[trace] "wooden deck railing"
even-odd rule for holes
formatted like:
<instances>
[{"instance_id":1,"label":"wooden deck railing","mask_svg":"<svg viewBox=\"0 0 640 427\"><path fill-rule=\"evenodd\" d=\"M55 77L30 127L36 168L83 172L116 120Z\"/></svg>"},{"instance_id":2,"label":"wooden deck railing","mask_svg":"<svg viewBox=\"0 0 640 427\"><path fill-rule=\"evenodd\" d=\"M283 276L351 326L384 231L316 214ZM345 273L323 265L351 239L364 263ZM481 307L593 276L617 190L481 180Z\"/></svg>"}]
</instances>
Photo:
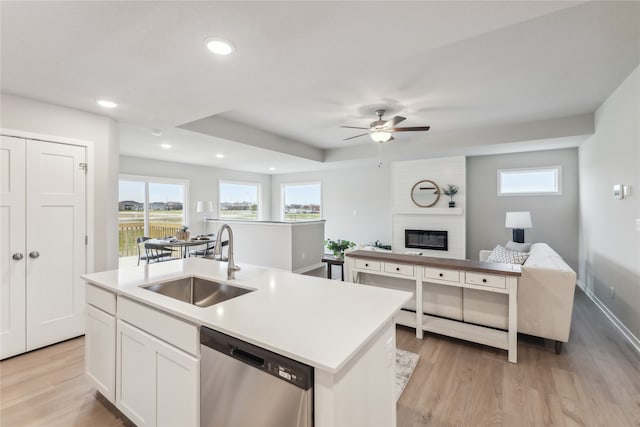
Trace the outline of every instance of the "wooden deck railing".
<instances>
[{"instance_id":1,"label":"wooden deck railing","mask_svg":"<svg viewBox=\"0 0 640 427\"><path fill-rule=\"evenodd\" d=\"M144 233L144 224L140 222L123 222L119 224L119 255L120 257L137 255L136 240L138 237L142 237ZM180 223L162 222L154 222L149 225L149 237L154 238L162 238L168 236L174 236L177 230L181 230L182 226Z\"/></svg>"}]
</instances>

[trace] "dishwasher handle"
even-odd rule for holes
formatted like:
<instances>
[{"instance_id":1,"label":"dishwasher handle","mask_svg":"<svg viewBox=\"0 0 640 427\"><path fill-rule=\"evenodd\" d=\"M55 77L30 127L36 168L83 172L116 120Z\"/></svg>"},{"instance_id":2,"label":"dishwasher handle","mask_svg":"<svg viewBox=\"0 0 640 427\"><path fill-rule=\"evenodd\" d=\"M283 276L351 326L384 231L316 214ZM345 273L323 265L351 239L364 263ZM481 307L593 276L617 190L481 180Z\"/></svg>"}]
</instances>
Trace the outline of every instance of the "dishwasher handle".
<instances>
[{"instance_id":1,"label":"dishwasher handle","mask_svg":"<svg viewBox=\"0 0 640 427\"><path fill-rule=\"evenodd\" d=\"M265 359L254 354L248 352L237 347L233 345L228 346L230 349L229 354L234 358L253 366L257 368L265 368Z\"/></svg>"}]
</instances>

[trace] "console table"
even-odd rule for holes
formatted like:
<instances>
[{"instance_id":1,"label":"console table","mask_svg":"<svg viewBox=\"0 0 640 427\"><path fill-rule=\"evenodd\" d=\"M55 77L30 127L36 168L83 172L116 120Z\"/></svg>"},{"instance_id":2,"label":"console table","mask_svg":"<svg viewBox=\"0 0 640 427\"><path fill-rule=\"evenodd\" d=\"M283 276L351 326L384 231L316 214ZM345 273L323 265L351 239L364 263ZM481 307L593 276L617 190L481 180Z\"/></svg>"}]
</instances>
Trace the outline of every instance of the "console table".
<instances>
[{"instance_id":1,"label":"console table","mask_svg":"<svg viewBox=\"0 0 640 427\"><path fill-rule=\"evenodd\" d=\"M520 265L502 264L466 260L426 257L422 256L360 250L345 253L346 280L361 284L361 273L405 279L415 282L416 313L403 311L396 317L396 323L416 328L416 338L423 339L423 330L508 350L508 362L517 363L517 285L521 272ZM504 331L450 319L428 315L423 313L423 283L430 283L504 294L508 294L508 330Z\"/></svg>"}]
</instances>

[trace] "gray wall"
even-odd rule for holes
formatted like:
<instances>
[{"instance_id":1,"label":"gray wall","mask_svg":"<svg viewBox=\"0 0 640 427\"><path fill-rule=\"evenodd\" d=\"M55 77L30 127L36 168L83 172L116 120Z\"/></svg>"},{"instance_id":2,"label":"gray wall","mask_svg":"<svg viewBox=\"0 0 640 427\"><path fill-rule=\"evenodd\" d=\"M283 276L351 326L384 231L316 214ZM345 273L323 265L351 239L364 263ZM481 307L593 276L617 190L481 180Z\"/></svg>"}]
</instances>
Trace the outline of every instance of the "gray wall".
<instances>
[{"instance_id":1,"label":"gray wall","mask_svg":"<svg viewBox=\"0 0 640 427\"><path fill-rule=\"evenodd\" d=\"M596 126L595 134L580 147L580 217L581 237L579 279L588 293L592 295L611 312L635 338L636 345L640 346L640 233L635 224L640 220L640 66L609 97L598 109L595 116ZM621 200L615 199L611 193L614 184L624 184L631 187L631 195Z\"/></svg>"},{"instance_id":2,"label":"gray wall","mask_svg":"<svg viewBox=\"0 0 640 427\"><path fill-rule=\"evenodd\" d=\"M498 244L504 245L512 236L512 230L505 228L505 212L510 211L531 211L533 228L525 230L525 242L545 242L562 256L567 263L576 271L578 270L578 209L579 205L578 188L578 148L473 157L467 158L467 259L478 259L479 249L492 249ZM497 170L501 169L552 166L562 166L562 195L554 196L521 196L497 197Z\"/></svg>"}]
</instances>

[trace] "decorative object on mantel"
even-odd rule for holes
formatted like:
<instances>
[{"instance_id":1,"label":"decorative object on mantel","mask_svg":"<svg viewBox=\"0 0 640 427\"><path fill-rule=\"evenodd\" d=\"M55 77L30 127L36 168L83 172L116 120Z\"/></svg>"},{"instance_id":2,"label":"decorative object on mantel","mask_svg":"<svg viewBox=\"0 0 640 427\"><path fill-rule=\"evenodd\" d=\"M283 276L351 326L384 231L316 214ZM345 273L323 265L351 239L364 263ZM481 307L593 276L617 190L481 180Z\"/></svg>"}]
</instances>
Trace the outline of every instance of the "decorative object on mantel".
<instances>
[{"instance_id":1,"label":"decorative object on mantel","mask_svg":"<svg viewBox=\"0 0 640 427\"><path fill-rule=\"evenodd\" d=\"M505 225L506 228L513 228L512 240L517 243L524 243L525 239L524 229L528 228L532 228L532 224L530 212L526 211L521 211L517 212L506 212Z\"/></svg>"},{"instance_id":2,"label":"decorative object on mantel","mask_svg":"<svg viewBox=\"0 0 640 427\"><path fill-rule=\"evenodd\" d=\"M419 358L418 354L406 351L400 349L396 349L396 368L395 391L396 401L399 399L415 368Z\"/></svg>"},{"instance_id":3,"label":"decorative object on mantel","mask_svg":"<svg viewBox=\"0 0 640 427\"><path fill-rule=\"evenodd\" d=\"M629 196L630 192L630 189L628 185L621 184L617 184L613 186L613 192L614 198L619 199L624 199L625 196Z\"/></svg>"},{"instance_id":4,"label":"decorative object on mantel","mask_svg":"<svg viewBox=\"0 0 640 427\"><path fill-rule=\"evenodd\" d=\"M179 240L188 240L190 236L190 233L188 229L188 226L184 225L183 225L181 229L176 231L176 238Z\"/></svg>"},{"instance_id":5,"label":"decorative object on mantel","mask_svg":"<svg viewBox=\"0 0 640 427\"><path fill-rule=\"evenodd\" d=\"M324 244L336 257L341 258L344 256L344 251L351 248L355 247L356 243L346 240L340 240L342 239L334 240L328 239L324 241Z\"/></svg>"},{"instance_id":6,"label":"decorative object on mantel","mask_svg":"<svg viewBox=\"0 0 640 427\"><path fill-rule=\"evenodd\" d=\"M449 208L453 208L455 207L455 203L453 200L453 198L457 193L459 189L457 185L449 184L447 184L443 191L445 195L449 196L450 197Z\"/></svg>"},{"instance_id":7,"label":"decorative object on mantel","mask_svg":"<svg viewBox=\"0 0 640 427\"><path fill-rule=\"evenodd\" d=\"M391 250L391 245L386 244L382 244L380 241L376 240L376 241L370 244L370 246L374 246L373 247L387 250Z\"/></svg>"},{"instance_id":8,"label":"decorative object on mantel","mask_svg":"<svg viewBox=\"0 0 640 427\"><path fill-rule=\"evenodd\" d=\"M439 199L440 195L440 190L437 184L430 180L423 180L418 182L412 187L411 192L411 198L414 204L420 207L430 207L435 205Z\"/></svg>"}]
</instances>

